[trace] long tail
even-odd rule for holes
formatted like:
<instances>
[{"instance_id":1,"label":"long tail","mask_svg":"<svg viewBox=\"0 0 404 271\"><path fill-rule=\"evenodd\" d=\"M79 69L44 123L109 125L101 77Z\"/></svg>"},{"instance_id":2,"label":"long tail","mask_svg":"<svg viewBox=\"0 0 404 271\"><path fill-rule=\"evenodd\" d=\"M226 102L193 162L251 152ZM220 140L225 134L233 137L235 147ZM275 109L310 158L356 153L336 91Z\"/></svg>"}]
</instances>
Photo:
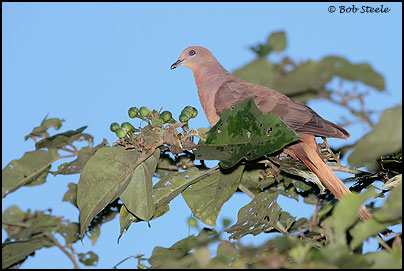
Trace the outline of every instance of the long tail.
<instances>
[{"instance_id":1,"label":"long tail","mask_svg":"<svg viewBox=\"0 0 404 271\"><path fill-rule=\"evenodd\" d=\"M346 186L335 174L326 164L322 158L320 153L314 136L310 135L299 135L302 136L301 142L295 144L291 146L285 151L295 157L302 161L311 171L317 175L322 182L332 193L337 199L341 199L345 194L352 193ZM364 221L372 216L363 204L358 211L359 218Z\"/></svg>"}]
</instances>

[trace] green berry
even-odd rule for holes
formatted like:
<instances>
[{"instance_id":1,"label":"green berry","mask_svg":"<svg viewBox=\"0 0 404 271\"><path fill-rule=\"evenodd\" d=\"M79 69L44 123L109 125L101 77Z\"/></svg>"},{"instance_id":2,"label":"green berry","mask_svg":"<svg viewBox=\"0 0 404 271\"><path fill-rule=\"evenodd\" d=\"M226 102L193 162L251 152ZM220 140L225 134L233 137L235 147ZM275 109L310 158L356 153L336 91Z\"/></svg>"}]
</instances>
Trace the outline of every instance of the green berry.
<instances>
[{"instance_id":1,"label":"green berry","mask_svg":"<svg viewBox=\"0 0 404 271\"><path fill-rule=\"evenodd\" d=\"M193 116L192 114L191 118L195 118L198 114L198 110L194 107L192 107L193 109Z\"/></svg>"},{"instance_id":2,"label":"green berry","mask_svg":"<svg viewBox=\"0 0 404 271\"><path fill-rule=\"evenodd\" d=\"M186 114L181 113L181 115L179 117L180 122L188 122L188 121L190 118L190 116Z\"/></svg>"},{"instance_id":3,"label":"green berry","mask_svg":"<svg viewBox=\"0 0 404 271\"><path fill-rule=\"evenodd\" d=\"M163 123L167 123L172 117L172 113L169 111L163 111L160 115L161 120L162 118Z\"/></svg>"},{"instance_id":4,"label":"green berry","mask_svg":"<svg viewBox=\"0 0 404 271\"><path fill-rule=\"evenodd\" d=\"M150 109L144 106L142 106L139 110L140 115L143 117L148 117L146 116L150 113Z\"/></svg>"},{"instance_id":5,"label":"green berry","mask_svg":"<svg viewBox=\"0 0 404 271\"><path fill-rule=\"evenodd\" d=\"M121 128L126 130L126 132L128 132L132 130L133 130L134 127L128 122L124 122L121 124Z\"/></svg>"},{"instance_id":6,"label":"green berry","mask_svg":"<svg viewBox=\"0 0 404 271\"><path fill-rule=\"evenodd\" d=\"M139 110L137 109L139 108L133 107L132 107L128 110L128 114L130 118L135 118L137 115Z\"/></svg>"},{"instance_id":7,"label":"green berry","mask_svg":"<svg viewBox=\"0 0 404 271\"><path fill-rule=\"evenodd\" d=\"M123 128L118 128L115 132L118 137L121 138L125 137L127 133L127 131Z\"/></svg>"},{"instance_id":8,"label":"green berry","mask_svg":"<svg viewBox=\"0 0 404 271\"><path fill-rule=\"evenodd\" d=\"M190 119L194 113L194 111L192 107L190 106L186 106L181 112L182 115L186 115L189 116Z\"/></svg>"},{"instance_id":9,"label":"green berry","mask_svg":"<svg viewBox=\"0 0 404 271\"><path fill-rule=\"evenodd\" d=\"M111 122L110 129L113 133L114 132L119 128L120 128L119 124L116 122L112 123Z\"/></svg>"}]
</instances>

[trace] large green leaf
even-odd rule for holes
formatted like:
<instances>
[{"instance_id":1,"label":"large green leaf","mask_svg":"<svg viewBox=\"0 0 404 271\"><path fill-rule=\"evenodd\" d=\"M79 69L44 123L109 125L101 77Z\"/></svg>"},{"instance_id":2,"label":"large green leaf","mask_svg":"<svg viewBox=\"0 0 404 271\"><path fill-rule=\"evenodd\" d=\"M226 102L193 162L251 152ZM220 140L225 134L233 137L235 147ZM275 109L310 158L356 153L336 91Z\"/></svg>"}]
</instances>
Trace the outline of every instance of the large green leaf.
<instances>
[{"instance_id":1,"label":"large green leaf","mask_svg":"<svg viewBox=\"0 0 404 271\"><path fill-rule=\"evenodd\" d=\"M26 152L22 158L18 160L13 160L3 169L2 174L2 197L4 197L8 194L16 190L22 186L25 185L41 176L43 179L43 174L47 174L52 163L60 157L56 149L50 149L49 151L41 150L30 152Z\"/></svg>"},{"instance_id":2,"label":"large green leaf","mask_svg":"<svg viewBox=\"0 0 404 271\"><path fill-rule=\"evenodd\" d=\"M199 182L194 184L183 191L182 195L184 199L194 215L197 218L209 226L216 226L216 220L224 203L230 199L233 194L237 189L244 167L244 165L239 165L236 169L232 170L224 171L223 170L217 171Z\"/></svg>"},{"instance_id":3,"label":"large green leaf","mask_svg":"<svg viewBox=\"0 0 404 271\"><path fill-rule=\"evenodd\" d=\"M110 203L119 197L132 179L132 175L136 167L136 161L140 158L140 153L136 151L127 151L118 147L108 147L100 149L91 157L82 170L79 182L77 188L77 205L80 211L80 228L82 238L86 229L94 217Z\"/></svg>"},{"instance_id":4,"label":"large green leaf","mask_svg":"<svg viewBox=\"0 0 404 271\"><path fill-rule=\"evenodd\" d=\"M155 210L153 203L152 194L152 190L153 186L152 179L154 173L156 169L157 162L159 161L160 149L156 149L153 155L146 160L137 167L133 173L131 180L128 185L119 197L125 205L129 212L130 212L138 217L143 220L149 221L154 214Z\"/></svg>"},{"instance_id":5,"label":"large green leaf","mask_svg":"<svg viewBox=\"0 0 404 271\"><path fill-rule=\"evenodd\" d=\"M293 130L289 129L277 115L273 114L266 114L258 109L253 99L249 99L233 106L232 108L223 110L221 118L209 132L206 142L199 142L194 151L197 159L204 160L220 160L220 166L226 169L232 167L244 158L250 161L278 151L288 144L299 139Z\"/></svg>"},{"instance_id":6,"label":"large green leaf","mask_svg":"<svg viewBox=\"0 0 404 271\"><path fill-rule=\"evenodd\" d=\"M381 156L393 153L401 149L402 147L402 105L399 105L392 108L386 109L383 113L378 123L373 127L371 131L364 136L356 143L353 151L348 158L349 164L356 167L366 166L371 168L377 159Z\"/></svg>"}]
</instances>

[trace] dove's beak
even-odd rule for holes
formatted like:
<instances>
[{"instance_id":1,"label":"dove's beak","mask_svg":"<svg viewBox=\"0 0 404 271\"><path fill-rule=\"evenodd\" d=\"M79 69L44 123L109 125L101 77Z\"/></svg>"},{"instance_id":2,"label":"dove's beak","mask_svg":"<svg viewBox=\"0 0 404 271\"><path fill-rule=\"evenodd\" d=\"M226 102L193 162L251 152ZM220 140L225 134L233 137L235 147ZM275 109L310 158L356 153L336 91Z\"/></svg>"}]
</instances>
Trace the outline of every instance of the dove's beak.
<instances>
[{"instance_id":1,"label":"dove's beak","mask_svg":"<svg viewBox=\"0 0 404 271\"><path fill-rule=\"evenodd\" d=\"M184 60L179 60L181 59L178 60L174 63L171 65L171 70L176 68L176 67L180 66L183 61Z\"/></svg>"}]
</instances>

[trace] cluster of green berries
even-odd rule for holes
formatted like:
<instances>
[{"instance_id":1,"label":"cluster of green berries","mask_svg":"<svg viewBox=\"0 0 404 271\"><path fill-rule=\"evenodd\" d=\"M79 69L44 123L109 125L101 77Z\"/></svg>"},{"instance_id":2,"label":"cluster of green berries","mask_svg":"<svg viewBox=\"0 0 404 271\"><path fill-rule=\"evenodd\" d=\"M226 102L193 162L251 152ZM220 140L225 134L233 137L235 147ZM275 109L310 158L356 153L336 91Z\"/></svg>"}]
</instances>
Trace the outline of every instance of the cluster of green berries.
<instances>
[{"instance_id":1,"label":"cluster of green berries","mask_svg":"<svg viewBox=\"0 0 404 271\"><path fill-rule=\"evenodd\" d=\"M110 129L113 133L114 131L118 137L121 138L125 137L129 132L134 130L135 128L128 122L123 122L121 125L121 126L116 122L115 122L110 125Z\"/></svg>"},{"instance_id":2,"label":"cluster of green berries","mask_svg":"<svg viewBox=\"0 0 404 271\"><path fill-rule=\"evenodd\" d=\"M120 138L124 138L128 133L130 134L134 131L139 131L133 127L129 122L123 122L120 126L116 121L110 125L110 130L115 133ZM128 114L130 118L135 118L137 117L143 119L148 117L151 111L148 107L143 106L139 109L136 107L132 107L128 110ZM182 111L178 119L182 122L188 122L190 118L195 118L198 113L197 109L191 106L186 106ZM163 124L166 123L173 123L177 122L172 118L172 113L169 111L164 111L160 113L160 118Z\"/></svg>"},{"instance_id":3,"label":"cluster of green berries","mask_svg":"<svg viewBox=\"0 0 404 271\"><path fill-rule=\"evenodd\" d=\"M189 122L187 121L191 118L195 118L198 114L198 112L196 108L191 106L186 106L182 111L179 117L179 120L182 122Z\"/></svg>"}]
</instances>

